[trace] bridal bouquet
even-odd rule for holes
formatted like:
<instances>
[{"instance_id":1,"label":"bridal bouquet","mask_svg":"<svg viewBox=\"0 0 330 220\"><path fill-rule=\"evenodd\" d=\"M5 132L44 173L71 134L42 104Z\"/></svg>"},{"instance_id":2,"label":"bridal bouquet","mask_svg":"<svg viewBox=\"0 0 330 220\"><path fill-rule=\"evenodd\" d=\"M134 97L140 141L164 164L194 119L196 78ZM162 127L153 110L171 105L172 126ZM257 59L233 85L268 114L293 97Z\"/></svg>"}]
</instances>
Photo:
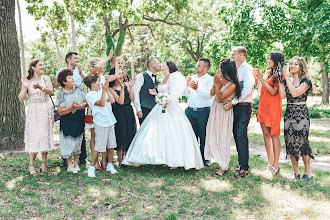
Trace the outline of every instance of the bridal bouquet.
<instances>
[{"instance_id":1,"label":"bridal bouquet","mask_svg":"<svg viewBox=\"0 0 330 220\"><path fill-rule=\"evenodd\" d=\"M169 94L168 93L164 93L160 92L156 97L156 103L162 106L162 113L163 113L167 112L165 110L167 106L171 101L171 98Z\"/></svg>"}]
</instances>

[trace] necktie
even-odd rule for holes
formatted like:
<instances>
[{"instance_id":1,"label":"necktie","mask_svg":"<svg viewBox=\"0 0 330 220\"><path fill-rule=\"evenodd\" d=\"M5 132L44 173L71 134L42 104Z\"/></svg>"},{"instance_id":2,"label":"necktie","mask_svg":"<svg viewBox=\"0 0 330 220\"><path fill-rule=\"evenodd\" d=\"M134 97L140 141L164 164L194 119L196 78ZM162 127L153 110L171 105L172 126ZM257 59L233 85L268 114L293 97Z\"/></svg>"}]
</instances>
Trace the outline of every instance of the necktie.
<instances>
[{"instance_id":1,"label":"necktie","mask_svg":"<svg viewBox=\"0 0 330 220\"><path fill-rule=\"evenodd\" d=\"M156 90L158 86L157 75L156 74L152 74L152 76L154 79L154 87Z\"/></svg>"}]
</instances>

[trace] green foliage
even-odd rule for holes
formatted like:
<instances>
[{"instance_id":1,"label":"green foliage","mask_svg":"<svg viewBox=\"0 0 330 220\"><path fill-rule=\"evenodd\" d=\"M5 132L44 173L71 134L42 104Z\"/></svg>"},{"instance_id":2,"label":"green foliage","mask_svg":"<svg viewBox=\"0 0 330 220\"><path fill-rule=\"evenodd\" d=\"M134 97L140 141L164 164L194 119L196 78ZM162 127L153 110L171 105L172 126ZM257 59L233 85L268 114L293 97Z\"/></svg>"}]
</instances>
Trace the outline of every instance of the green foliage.
<instances>
[{"instance_id":1,"label":"green foliage","mask_svg":"<svg viewBox=\"0 0 330 220\"><path fill-rule=\"evenodd\" d=\"M313 105L313 106L308 108L309 112L310 118L330 118L330 105L325 105L315 104L317 105Z\"/></svg>"},{"instance_id":2,"label":"green foliage","mask_svg":"<svg viewBox=\"0 0 330 220\"><path fill-rule=\"evenodd\" d=\"M259 105L260 97L259 95L255 98L254 98L251 105L252 105L252 115L257 116L258 107Z\"/></svg>"}]
</instances>

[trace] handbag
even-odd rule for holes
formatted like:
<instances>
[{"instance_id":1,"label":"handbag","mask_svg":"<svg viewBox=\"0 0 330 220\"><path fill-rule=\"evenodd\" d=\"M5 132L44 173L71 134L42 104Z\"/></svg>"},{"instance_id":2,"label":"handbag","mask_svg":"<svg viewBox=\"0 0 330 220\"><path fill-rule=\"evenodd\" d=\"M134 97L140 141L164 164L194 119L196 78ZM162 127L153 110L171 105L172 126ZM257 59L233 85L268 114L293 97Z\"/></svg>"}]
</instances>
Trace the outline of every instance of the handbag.
<instances>
[{"instance_id":1,"label":"handbag","mask_svg":"<svg viewBox=\"0 0 330 220\"><path fill-rule=\"evenodd\" d=\"M51 96L49 95L50 98L52 102L53 106L54 121L55 122L59 120L61 116L60 115L58 112L58 111L55 105Z\"/></svg>"},{"instance_id":2,"label":"handbag","mask_svg":"<svg viewBox=\"0 0 330 220\"><path fill-rule=\"evenodd\" d=\"M93 115L90 115L86 114L84 120L84 122L88 124L92 124L93 122ZM87 112L88 114L88 109Z\"/></svg>"}]
</instances>

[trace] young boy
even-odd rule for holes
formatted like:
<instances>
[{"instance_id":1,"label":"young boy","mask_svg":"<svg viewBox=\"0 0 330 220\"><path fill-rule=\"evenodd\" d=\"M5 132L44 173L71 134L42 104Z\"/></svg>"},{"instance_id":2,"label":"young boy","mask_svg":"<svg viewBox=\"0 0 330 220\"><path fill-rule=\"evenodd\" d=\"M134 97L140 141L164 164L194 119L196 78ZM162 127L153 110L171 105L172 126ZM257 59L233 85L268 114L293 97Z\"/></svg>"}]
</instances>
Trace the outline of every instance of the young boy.
<instances>
[{"instance_id":1,"label":"young boy","mask_svg":"<svg viewBox=\"0 0 330 220\"><path fill-rule=\"evenodd\" d=\"M86 99L88 104L92 110L93 119L95 135L95 146L94 151L92 155L91 165L88 170L88 177L95 177L95 164L100 152L104 152L108 151L108 162L106 170L115 175L117 171L112 164L114 152L114 148L116 148L116 139L115 135L114 124L117 122L112 111L111 103L115 103L115 100L108 90L109 85L109 81L107 79L102 87L98 75L89 75L84 79L84 83L90 88L90 92L86 93ZM103 163L106 164L105 157Z\"/></svg>"}]
</instances>

